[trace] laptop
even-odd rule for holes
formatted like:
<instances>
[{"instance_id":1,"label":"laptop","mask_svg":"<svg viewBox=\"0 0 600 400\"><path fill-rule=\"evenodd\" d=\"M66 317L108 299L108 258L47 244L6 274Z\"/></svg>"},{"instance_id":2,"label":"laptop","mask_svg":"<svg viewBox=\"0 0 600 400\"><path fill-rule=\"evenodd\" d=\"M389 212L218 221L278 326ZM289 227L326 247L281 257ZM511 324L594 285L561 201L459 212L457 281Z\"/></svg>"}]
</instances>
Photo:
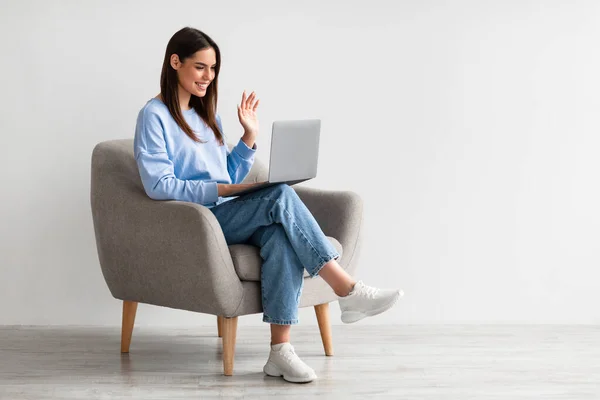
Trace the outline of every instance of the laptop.
<instances>
[{"instance_id":1,"label":"laptop","mask_svg":"<svg viewBox=\"0 0 600 400\"><path fill-rule=\"evenodd\" d=\"M272 132L269 167L268 180L261 184L229 194L227 197L238 196L254 192L258 190L278 184L285 183L291 186L316 177L321 123L321 119L307 119L305 120L284 120L274 121L272 125Z\"/></svg>"}]
</instances>

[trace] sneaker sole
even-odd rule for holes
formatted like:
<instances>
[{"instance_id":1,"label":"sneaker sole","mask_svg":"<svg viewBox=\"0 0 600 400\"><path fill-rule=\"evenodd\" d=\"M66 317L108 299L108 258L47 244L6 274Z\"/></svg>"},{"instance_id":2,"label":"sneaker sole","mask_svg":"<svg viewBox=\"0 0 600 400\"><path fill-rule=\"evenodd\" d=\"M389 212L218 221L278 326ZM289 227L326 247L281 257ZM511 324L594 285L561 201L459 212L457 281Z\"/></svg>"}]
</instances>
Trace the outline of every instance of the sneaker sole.
<instances>
[{"instance_id":1,"label":"sneaker sole","mask_svg":"<svg viewBox=\"0 0 600 400\"><path fill-rule=\"evenodd\" d=\"M370 311L371 312L366 313L355 311L346 311L342 312L341 317L342 322L347 324L356 322L366 317L373 316L377 315L386 311L395 305L402 296L403 294L402 292L398 292L394 299L389 303L383 306L378 309Z\"/></svg>"},{"instance_id":2,"label":"sneaker sole","mask_svg":"<svg viewBox=\"0 0 600 400\"><path fill-rule=\"evenodd\" d=\"M286 376L277 366L267 361L267 364L263 367L263 371L266 375L274 377L283 377L284 380L294 383L307 383L317 378L316 376L307 378L291 377Z\"/></svg>"}]
</instances>

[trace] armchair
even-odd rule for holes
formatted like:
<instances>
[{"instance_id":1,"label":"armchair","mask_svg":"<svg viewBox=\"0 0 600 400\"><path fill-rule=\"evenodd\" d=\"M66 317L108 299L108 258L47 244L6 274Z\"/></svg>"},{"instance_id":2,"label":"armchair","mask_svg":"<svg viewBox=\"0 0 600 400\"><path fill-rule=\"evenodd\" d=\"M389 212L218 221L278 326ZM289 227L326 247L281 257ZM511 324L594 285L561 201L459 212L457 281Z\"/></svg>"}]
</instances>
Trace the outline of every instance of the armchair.
<instances>
[{"instance_id":1,"label":"armchair","mask_svg":"<svg viewBox=\"0 0 600 400\"><path fill-rule=\"evenodd\" d=\"M260 268L262 260L258 248L251 245L240 244L228 246L217 219L207 207L196 203L171 200L157 201L150 199L145 193L133 154L133 139L120 139L98 143L92 151L90 199L99 263L108 288L113 297L123 302L121 352L129 352L137 305L141 303L216 315L218 336L223 338L223 362L225 375L232 376L238 317L262 312L260 281ZM331 191L298 186L292 186L314 216L327 237L342 255L339 261L343 268L351 274L355 272L361 245L362 200L356 193L349 191ZM333 355L328 304L337 299L332 289L320 278L311 279L305 271L305 281L299 307L315 307L325 355ZM266 180L268 170L258 159L243 183Z\"/></svg>"}]
</instances>

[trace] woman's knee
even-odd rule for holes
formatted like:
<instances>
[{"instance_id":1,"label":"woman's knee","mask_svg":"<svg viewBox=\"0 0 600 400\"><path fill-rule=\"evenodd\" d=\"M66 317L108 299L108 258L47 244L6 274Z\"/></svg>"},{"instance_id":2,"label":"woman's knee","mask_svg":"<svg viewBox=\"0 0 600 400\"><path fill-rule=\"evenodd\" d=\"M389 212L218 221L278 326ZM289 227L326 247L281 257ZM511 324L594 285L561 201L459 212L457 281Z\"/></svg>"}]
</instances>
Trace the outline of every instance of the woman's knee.
<instances>
[{"instance_id":1,"label":"woman's knee","mask_svg":"<svg viewBox=\"0 0 600 400\"><path fill-rule=\"evenodd\" d=\"M280 183L278 184L273 186L273 191L279 194L279 196L296 196L296 192L295 191L292 187L285 183Z\"/></svg>"}]
</instances>

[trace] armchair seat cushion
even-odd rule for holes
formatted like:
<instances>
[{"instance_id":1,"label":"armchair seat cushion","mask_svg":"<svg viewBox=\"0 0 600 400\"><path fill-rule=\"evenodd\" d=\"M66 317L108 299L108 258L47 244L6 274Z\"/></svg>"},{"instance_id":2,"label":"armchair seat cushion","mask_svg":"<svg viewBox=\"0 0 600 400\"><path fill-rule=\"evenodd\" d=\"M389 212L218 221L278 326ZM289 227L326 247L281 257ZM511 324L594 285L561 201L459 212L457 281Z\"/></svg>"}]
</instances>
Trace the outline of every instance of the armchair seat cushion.
<instances>
[{"instance_id":1,"label":"armchair seat cushion","mask_svg":"<svg viewBox=\"0 0 600 400\"><path fill-rule=\"evenodd\" d=\"M237 244L228 246L232 259L235 270L241 281L253 281L260 282L261 266L263 261L260 254L260 248L247 244ZM342 246L339 241L332 237L327 236L327 238L337 250L342 257ZM308 271L305 268L304 273L304 278L309 277Z\"/></svg>"}]
</instances>

